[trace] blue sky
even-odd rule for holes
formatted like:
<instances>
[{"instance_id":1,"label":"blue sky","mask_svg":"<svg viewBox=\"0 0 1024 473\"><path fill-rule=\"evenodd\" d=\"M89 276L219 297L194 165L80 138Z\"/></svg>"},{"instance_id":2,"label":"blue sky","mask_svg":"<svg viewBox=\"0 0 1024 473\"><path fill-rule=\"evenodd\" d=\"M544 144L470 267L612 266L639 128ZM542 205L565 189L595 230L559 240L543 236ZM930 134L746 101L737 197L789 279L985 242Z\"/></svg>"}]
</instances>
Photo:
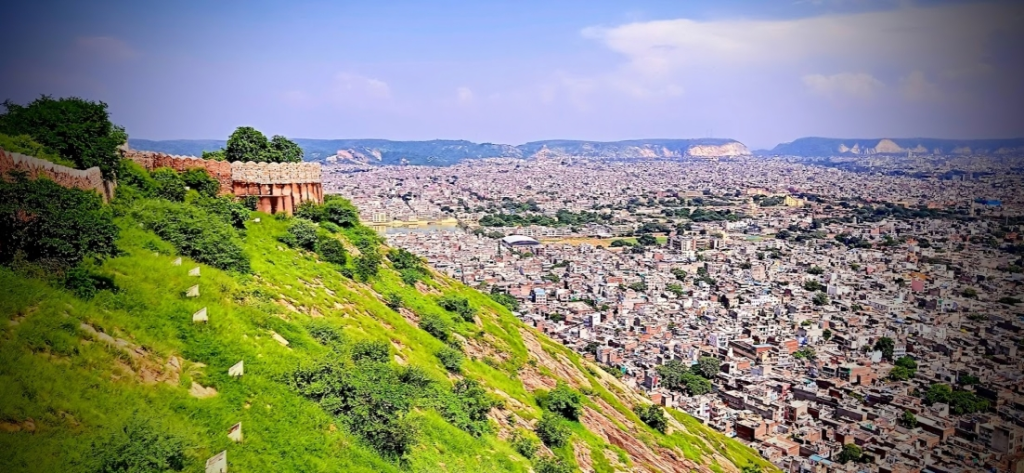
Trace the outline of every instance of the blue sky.
<instances>
[{"instance_id":1,"label":"blue sky","mask_svg":"<svg viewBox=\"0 0 1024 473\"><path fill-rule=\"evenodd\" d=\"M263 2L222 0L214 2L35 2L8 16L0 33L0 42L16 46L0 56L0 95L23 103L43 93L80 96L108 102L114 119L138 139L224 138L238 125L252 125L267 133L308 138L462 139L513 144L551 138L602 140L645 138L731 137L759 148L804 136L985 138L1024 136L1024 55L1021 51L1022 9L1014 3L841 0L769 1L515 1Z\"/></svg>"}]
</instances>

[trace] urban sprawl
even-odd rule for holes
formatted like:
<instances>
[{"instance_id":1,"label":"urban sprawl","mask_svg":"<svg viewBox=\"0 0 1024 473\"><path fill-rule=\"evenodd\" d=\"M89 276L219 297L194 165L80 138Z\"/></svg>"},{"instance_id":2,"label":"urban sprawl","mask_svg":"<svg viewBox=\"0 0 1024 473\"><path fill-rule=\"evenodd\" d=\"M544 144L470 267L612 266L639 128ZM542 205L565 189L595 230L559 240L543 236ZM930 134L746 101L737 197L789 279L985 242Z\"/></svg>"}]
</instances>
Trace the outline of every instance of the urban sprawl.
<instances>
[{"instance_id":1,"label":"urban sprawl","mask_svg":"<svg viewBox=\"0 0 1024 473\"><path fill-rule=\"evenodd\" d=\"M327 166L324 171L324 191L349 197L362 213L361 220L386 232L389 242L423 257L432 267L494 296L530 325L579 352L665 408L680 409L723 432L747 442L785 472L1024 472L1024 363L1018 353L1024 346L1024 199L1020 159L960 156L954 157L864 157L850 170L848 160L751 157L710 160L596 160L561 158L475 160L448 167L377 167Z\"/></svg>"}]
</instances>

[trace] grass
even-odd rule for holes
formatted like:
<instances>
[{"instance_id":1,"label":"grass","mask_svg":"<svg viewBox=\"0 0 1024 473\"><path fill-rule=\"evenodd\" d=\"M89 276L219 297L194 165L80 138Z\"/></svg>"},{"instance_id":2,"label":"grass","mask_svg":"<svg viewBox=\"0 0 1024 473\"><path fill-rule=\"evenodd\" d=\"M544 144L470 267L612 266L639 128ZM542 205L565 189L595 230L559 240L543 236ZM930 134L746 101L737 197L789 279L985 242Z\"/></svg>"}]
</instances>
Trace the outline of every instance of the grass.
<instances>
[{"instance_id":1,"label":"grass","mask_svg":"<svg viewBox=\"0 0 1024 473\"><path fill-rule=\"evenodd\" d=\"M308 326L323 322L340 329L348 340L388 340L403 363L419 367L439 383L449 383L449 375L433 354L445 345L384 304L381 294L399 294L404 306L419 316L434 314L448 321L460 337L485 349L489 355L466 358L462 375L479 381L491 391L500 390L525 407L505 406L526 420L541 415L532 394L525 389L517 374L530 358L520 330L529 330L507 310L485 295L438 274L425 284L440 294L426 294L408 285L387 266L369 285L345 278L334 264L319 261L314 253L293 250L276 240L287 228L287 221L256 213L261 222L248 221L242 244L251 261L252 275L231 274L184 258L181 266L173 266L174 248L128 218L120 218L120 255L97 264L98 271L113 278L118 288L85 301L37 280L28 280L0 267L0 324L0 423L22 425L31 418L37 431L0 434L0 463L16 471L89 472L93 445L123 427L133 416L159 420L165 429L186 441L186 471L200 471L207 457L226 449L232 471L387 472L465 471L526 472L530 464L494 432L474 437L450 425L434 409L416 408L410 416L420 433L413 451L402 461L386 461L345 430L343 423L294 391L287 382L290 372L323 356L328 350L309 335ZM640 437L650 444L677 446L696 460L714 448L733 461L757 457L753 451L701 425L684 424L689 432L663 436L643 425ZM537 333L544 350L567 358L588 380L594 393L630 421L642 425L626 404L589 373L579 355ZM613 472L604 450L629 463L626 453L573 422L573 441L590 452L595 472ZM464 322L435 304L441 294L464 296L477 311L475 323ZM171 356L183 360L178 382L143 382L135 372L146 370L160 373ZM142 349L145 356L136 356L88 336L81 323ZM187 394L193 382L218 390L215 397L200 400ZM242 421L245 441L236 445L227 438L227 428ZM194 326L190 315L205 306L210 323ZM245 376L230 378L226 370L240 360L245 361ZM184 298L185 288L199 283L200 297ZM290 341L287 348L272 340L272 331ZM558 454L575 465L571 446ZM188 277L188 269L200 266L201 277Z\"/></svg>"}]
</instances>

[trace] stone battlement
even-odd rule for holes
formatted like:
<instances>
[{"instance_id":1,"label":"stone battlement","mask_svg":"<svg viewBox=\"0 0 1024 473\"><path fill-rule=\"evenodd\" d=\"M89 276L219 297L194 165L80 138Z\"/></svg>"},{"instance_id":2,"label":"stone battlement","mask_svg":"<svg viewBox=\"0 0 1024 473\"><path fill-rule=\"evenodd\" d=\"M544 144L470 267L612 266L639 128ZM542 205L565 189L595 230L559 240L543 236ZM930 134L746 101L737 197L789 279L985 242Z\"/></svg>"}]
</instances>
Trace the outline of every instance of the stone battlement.
<instances>
[{"instance_id":1,"label":"stone battlement","mask_svg":"<svg viewBox=\"0 0 1024 473\"><path fill-rule=\"evenodd\" d=\"M205 169L220 185L219 195L232 194L239 197L250 196L258 197L257 210L269 213L285 212L290 215L298 204L307 201L323 203L321 168L320 163L275 163L231 162L208 160L195 157L171 155L155 152L122 149L123 156L134 161L149 171L162 167L167 167L180 172L188 169L197 168Z\"/></svg>"},{"instance_id":2,"label":"stone battlement","mask_svg":"<svg viewBox=\"0 0 1024 473\"><path fill-rule=\"evenodd\" d=\"M0 148L0 175L5 174L9 171L16 171L25 172L32 179L37 179L42 176L50 179L63 187L97 191L105 201L109 201L113 196L114 185L104 182L101 171L99 167L93 167L85 170L81 170L55 164L45 160L17 153L8 152Z\"/></svg>"}]
</instances>

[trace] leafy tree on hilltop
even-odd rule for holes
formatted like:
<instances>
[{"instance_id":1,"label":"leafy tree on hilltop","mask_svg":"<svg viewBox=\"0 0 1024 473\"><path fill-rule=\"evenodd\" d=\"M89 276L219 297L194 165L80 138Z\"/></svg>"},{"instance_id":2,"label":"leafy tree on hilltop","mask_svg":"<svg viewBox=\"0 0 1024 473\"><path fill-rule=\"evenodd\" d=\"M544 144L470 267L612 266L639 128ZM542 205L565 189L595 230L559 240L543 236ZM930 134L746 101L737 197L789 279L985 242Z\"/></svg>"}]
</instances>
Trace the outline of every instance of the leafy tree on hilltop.
<instances>
[{"instance_id":1,"label":"leafy tree on hilltop","mask_svg":"<svg viewBox=\"0 0 1024 473\"><path fill-rule=\"evenodd\" d=\"M582 410L583 395L569 387L566 383L559 381L554 389L548 393L544 404L545 408L566 418L572 420L577 420Z\"/></svg>"},{"instance_id":2,"label":"leafy tree on hilltop","mask_svg":"<svg viewBox=\"0 0 1024 473\"><path fill-rule=\"evenodd\" d=\"M707 379L713 379L720 371L721 362L718 358L707 356L699 358L697 364L692 366L691 369L693 373Z\"/></svg>"},{"instance_id":3,"label":"leafy tree on hilltop","mask_svg":"<svg viewBox=\"0 0 1024 473\"><path fill-rule=\"evenodd\" d=\"M276 162L301 162L303 155L301 148L295 143L280 135L275 135L270 141L259 131L252 127L244 126L236 129L229 138L224 153L225 158L229 161Z\"/></svg>"},{"instance_id":4,"label":"leafy tree on hilltop","mask_svg":"<svg viewBox=\"0 0 1024 473\"><path fill-rule=\"evenodd\" d=\"M653 404L652 405L642 406L639 405L634 408L634 411L639 418L646 424L652 428L662 433L665 433L667 426L667 419L661 407Z\"/></svg>"},{"instance_id":5,"label":"leafy tree on hilltop","mask_svg":"<svg viewBox=\"0 0 1024 473\"><path fill-rule=\"evenodd\" d=\"M14 136L27 135L37 142L75 164L76 168L83 169L98 166L106 180L116 180L120 156L117 148L128 140L124 129L110 122L106 103L94 102L75 97L56 99L45 95L24 106L16 104L9 100L2 103L7 112L0 114L0 133Z\"/></svg>"},{"instance_id":6,"label":"leafy tree on hilltop","mask_svg":"<svg viewBox=\"0 0 1024 473\"><path fill-rule=\"evenodd\" d=\"M875 343L873 348L877 351L881 351L884 358L890 360L892 359L895 347L895 342L891 338L887 337L880 337Z\"/></svg>"},{"instance_id":7,"label":"leafy tree on hilltop","mask_svg":"<svg viewBox=\"0 0 1024 473\"><path fill-rule=\"evenodd\" d=\"M837 459L838 462L844 464L851 462L860 462L863 457L863 452L861 448L855 444L845 444Z\"/></svg>"}]
</instances>

